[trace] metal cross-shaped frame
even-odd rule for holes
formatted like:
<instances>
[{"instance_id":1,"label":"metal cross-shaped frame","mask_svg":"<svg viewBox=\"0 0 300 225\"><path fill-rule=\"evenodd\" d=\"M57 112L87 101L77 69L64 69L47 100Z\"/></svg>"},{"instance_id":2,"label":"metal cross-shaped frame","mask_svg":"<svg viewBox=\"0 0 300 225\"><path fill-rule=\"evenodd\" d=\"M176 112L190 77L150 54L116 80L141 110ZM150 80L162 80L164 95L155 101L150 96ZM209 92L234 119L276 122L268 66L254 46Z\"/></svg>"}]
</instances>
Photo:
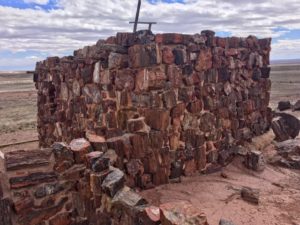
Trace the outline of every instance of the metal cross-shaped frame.
<instances>
[{"instance_id":1,"label":"metal cross-shaped frame","mask_svg":"<svg viewBox=\"0 0 300 225\"><path fill-rule=\"evenodd\" d=\"M150 32L153 24L158 24L155 22L141 22L137 21L139 20L140 9L141 5L141 0L138 0L138 2L136 14L135 21L133 22L129 22L130 24L134 24L133 32L135 33L137 30L138 23L139 24L148 24L149 26L148 25L148 29Z\"/></svg>"}]
</instances>

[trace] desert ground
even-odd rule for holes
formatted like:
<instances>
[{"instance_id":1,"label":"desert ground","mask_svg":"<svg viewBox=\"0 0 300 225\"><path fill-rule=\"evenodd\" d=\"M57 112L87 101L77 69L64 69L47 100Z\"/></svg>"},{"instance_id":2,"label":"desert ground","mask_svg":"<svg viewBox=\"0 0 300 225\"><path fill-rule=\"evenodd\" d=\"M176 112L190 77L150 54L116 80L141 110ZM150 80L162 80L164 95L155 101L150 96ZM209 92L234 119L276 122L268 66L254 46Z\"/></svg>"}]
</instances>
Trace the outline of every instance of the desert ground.
<instances>
[{"instance_id":1,"label":"desert ground","mask_svg":"<svg viewBox=\"0 0 300 225\"><path fill-rule=\"evenodd\" d=\"M285 169L268 165L266 169L261 173L250 171L243 166L241 158L236 157L234 161L220 172L201 176L198 174L192 177L183 178L181 183L164 185L141 193L150 202L157 205L172 200L185 200L190 202L204 212L207 216L210 225L217 225L221 218L232 221L235 225L300 225L300 171ZM17 142L29 141L33 141L37 140L36 121L37 107L36 109L36 93L31 74L21 73L14 73L10 74L0 73L0 145L4 145ZM300 98L300 65L273 65L271 78L272 80L272 89L270 106L275 110L279 100L289 100L293 103ZM274 136L271 130L268 133L260 137L254 139L250 147L258 149L262 151L267 159L270 159L276 152L272 144ZM239 192L243 186L260 189L260 202L258 206L246 202L241 199ZM0 151L4 152L16 149L27 149L38 148L37 142L5 147L0 147ZM292 113L299 118L300 118L300 113Z\"/></svg>"}]
</instances>

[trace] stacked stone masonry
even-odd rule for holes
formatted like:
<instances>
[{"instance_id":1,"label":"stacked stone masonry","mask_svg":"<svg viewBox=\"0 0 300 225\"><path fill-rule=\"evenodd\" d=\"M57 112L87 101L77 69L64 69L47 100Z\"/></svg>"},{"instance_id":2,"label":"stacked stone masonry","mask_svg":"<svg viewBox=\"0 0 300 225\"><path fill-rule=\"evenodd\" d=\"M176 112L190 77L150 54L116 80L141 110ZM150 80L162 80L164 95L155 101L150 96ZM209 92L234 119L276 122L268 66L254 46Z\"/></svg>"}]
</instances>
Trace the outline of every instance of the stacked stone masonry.
<instances>
[{"instance_id":1,"label":"stacked stone masonry","mask_svg":"<svg viewBox=\"0 0 300 225\"><path fill-rule=\"evenodd\" d=\"M236 152L238 146L269 129L271 121L271 111L268 107L271 87L269 62L271 38L259 39L253 36L245 38L232 37L228 38L218 37L211 31L203 31L199 34L192 35L176 34L153 34L148 31L140 31L135 34L131 33L119 33L114 37L98 41L96 45L83 48L74 52L74 56L60 58L56 57L37 63L34 79L38 93L38 128L41 147L49 147L55 142L65 142L72 147L72 140L76 138L84 138L90 142L92 147L78 150L75 155L75 162L80 163L88 152L100 152L104 154L113 150L116 154L115 167L125 172L126 184L131 187L144 189L166 183L183 175L188 176L196 172L210 172L227 163ZM65 165L58 165L59 168L67 166L73 160L66 160ZM108 163L104 161L97 166L103 167Z\"/></svg>"},{"instance_id":2,"label":"stacked stone masonry","mask_svg":"<svg viewBox=\"0 0 300 225\"><path fill-rule=\"evenodd\" d=\"M21 150L5 153L4 157L5 167L5 174L0 174L0 225L177 225L184 224L207 225L206 217L200 209L196 208L188 202L178 201L156 206L151 205L132 189L125 185L125 172L112 166L116 159L116 153L112 150L103 153L99 151L90 152L86 154L80 154L87 150L92 151L92 145L83 139L76 139L70 146L63 143L55 143L52 148L36 150Z\"/></svg>"}]
</instances>

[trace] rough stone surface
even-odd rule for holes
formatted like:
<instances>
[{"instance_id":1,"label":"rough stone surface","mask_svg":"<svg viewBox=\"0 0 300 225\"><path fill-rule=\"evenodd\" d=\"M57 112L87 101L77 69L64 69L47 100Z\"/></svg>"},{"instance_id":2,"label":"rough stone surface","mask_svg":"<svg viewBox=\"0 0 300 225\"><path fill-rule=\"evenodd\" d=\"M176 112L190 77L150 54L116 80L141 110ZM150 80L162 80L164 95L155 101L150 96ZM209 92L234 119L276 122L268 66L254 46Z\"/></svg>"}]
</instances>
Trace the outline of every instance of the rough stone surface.
<instances>
[{"instance_id":1,"label":"rough stone surface","mask_svg":"<svg viewBox=\"0 0 300 225\"><path fill-rule=\"evenodd\" d=\"M206 217L201 211L190 204L190 203L182 201L174 202L167 203L160 205L161 215L161 224L164 225L178 225L185 224L204 225L208 225L206 218Z\"/></svg>"},{"instance_id":2,"label":"rough stone surface","mask_svg":"<svg viewBox=\"0 0 300 225\"><path fill-rule=\"evenodd\" d=\"M276 155L272 158L270 162L275 165L281 166L286 168L295 169L300 169L300 142L297 138L296 140L289 140L277 143L275 145L277 151L277 155Z\"/></svg>"},{"instance_id":3,"label":"rough stone surface","mask_svg":"<svg viewBox=\"0 0 300 225\"><path fill-rule=\"evenodd\" d=\"M291 105L290 101L281 101L279 102L278 103L278 107L277 108L281 111L288 110L286 109L291 109L292 105Z\"/></svg>"},{"instance_id":4,"label":"rough stone surface","mask_svg":"<svg viewBox=\"0 0 300 225\"><path fill-rule=\"evenodd\" d=\"M46 149L44 150L30 150L24 151L24 150L9 152L5 154L5 162L6 168L7 170L11 170L28 167L34 167L46 164L48 164L50 156L51 156L52 150Z\"/></svg>"},{"instance_id":5,"label":"rough stone surface","mask_svg":"<svg viewBox=\"0 0 300 225\"><path fill-rule=\"evenodd\" d=\"M289 114L283 113L277 113L276 115L280 117L272 122L272 129L276 137L276 140L279 141L283 141L296 138L299 134L300 130L300 121L294 116Z\"/></svg>"},{"instance_id":6,"label":"rough stone surface","mask_svg":"<svg viewBox=\"0 0 300 225\"><path fill-rule=\"evenodd\" d=\"M57 178L57 174L53 172L34 172L24 176L13 177L9 179L10 187L13 189L23 188L26 187L39 184L44 182L48 182L55 181Z\"/></svg>"},{"instance_id":7,"label":"rough stone surface","mask_svg":"<svg viewBox=\"0 0 300 225\"><path fill-rule=\"evenodd\" d=\"M257 171L262 171L264 170L266 166L266 162L264 157L262 153L262 152L256 150L252 150L246 155L245 160L245 165L250 169Z\"/></svg>"},{"instance_id":8,"label":"rough stone surface","mask_svg":"<svg viewBox=\"0 0 300 225\"><path fill-rule=\"evenodd\" d=\"M292 107L294 111L296 111L300 110L300 100L299 100L292 106L294 107Z\"/></svg>"},{"instance_id":9,"label":"rough stone surface","mask_svg":"<svg viewBox=\"0 0 300 225\"><path fill-rule=\"evenodd\" d=\"M259 204L259 195L260 193L258 189L254 189L249 187L243 187L241 191L241 195L242 199L253 204Z\"/></svg>"},{"instance_id":10,"label":"rough stone surface","mask_svg":"<svg viewBox=\"0 0 300 225\"><path fill-rule=\"evenodd\" d=\"M84 162L85 158L85 154L86 154L90 151L91 147L91 144L87 140L83 138L78 138L80 139L75 139L71 141L70 145L70 149L72 150L74 154L75 160L77 163Z\"/></svg>"},{"instance_id":11,"label":"rough stone surface","mask_svg":"<svg viewBox=\"0 0 300 225\"><path fill-rule=\"evenodd\" d=\"M125 180L124 174L121 170L117 169L112 169L114 170L110 172L104 180L102 184L102 187L104 191L112 197L122 188L123 188Z\"/></svg>"},{"instance_id":12,"label":"rough stone surface","mask_svg":"<svg viewBox=\"0 0 300 225\"><path fill-rule=\"evenodd\" d=\"M9 199L0 199L0 225L12 225L11 212L10 203Z\"/></svg>"}]
</instances>

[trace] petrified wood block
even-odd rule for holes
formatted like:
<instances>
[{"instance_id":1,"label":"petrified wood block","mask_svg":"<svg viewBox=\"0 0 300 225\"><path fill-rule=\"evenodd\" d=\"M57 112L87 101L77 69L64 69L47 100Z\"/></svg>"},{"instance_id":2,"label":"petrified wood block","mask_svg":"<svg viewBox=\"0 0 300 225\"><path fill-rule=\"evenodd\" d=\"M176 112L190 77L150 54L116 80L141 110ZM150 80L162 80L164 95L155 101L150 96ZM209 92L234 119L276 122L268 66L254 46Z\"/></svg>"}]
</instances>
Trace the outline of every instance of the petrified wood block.
<instances>
[{"instance_id":1,"label":"petrified wood block","mask_svg":"<svg viewBox=\"0 0 300 225\"><path fill-rule=\"evenodd\" d=\"M177 201L179 202L171 202L160 205L161 217L161 224L164 225L186 224L203 225L208 225L206 217L201 210L187 202L181 201Z\"/></svg>"},{"instance_id":2,"label":"petrified wood block","mask_svg":"<svg viewBox=\"0 0 300 225\"><path fill-rule=\"evenodd\" d=\"M112 197L124 186L125 178L124 173L120 170L115 168L107 175L102 184L102 189L111 197Z\"/></svg>"},{"instance_id":3,"label":"petrified wood block","mask_svg":"<svg viewBox=\"0 0 300 225\"><path fill-rule=\"evenodd\" d=\"M40 223L50 218L56 214L61 210L68 199L68 198L64 197L66 198L61 199L57 204L53 206L40 209L32 209L27 213L19 217L18 220L19 224L26 225L35 225Z\"/></svg>"},{"instance_id":4,"label":"petrified wood block","mask_svg":"<svg viewBox=\"0 0 300 225\"><path fill-rule=\"evenodd\" d=\"M10 204L11 204L9 199L0 199L0 225L12 225L11 214L11 209Z\"/></svg>"},{"instance_id":5,"label":"petrified wood block","mask_svg":"<svg viewBox=\"0 0 300 225\"><path fill-rule=\"evenodd\" d=\"M85 155L90 151L91 151L91 144L84 138L78 138L80 139L75 139L71 141L70 145L70 149L73 151L75 158L76 163L83 163L85 159Z\"/></svg>"},{"instance_id":6,"label":"petrified wood block","mask_svg":"<svg viewBox=\"0 0 300 225\"><path fill-rule=\"evenodd\" d=\"M43 165L49 164L50 157L52 152L52 149L45 149L41 150L21 150L17 151L9 152L5 154L5 162L6 168L8 171L22 168L27 167L35 167Z\"/></svg>"},{"instance_id":7,"label":"petrified wood block","mask_svg":"<svg viewBox=\"0 0 300 225\"><path fill-rule=\"evenodd\" d=\"M13 177L9 179L10 186L13 190L14 189L22 188L38 184L45 182L51 182L56 180L57 178L57 174L54 172L34 172L24 176Z\"/></svg>"}]
</instances>

